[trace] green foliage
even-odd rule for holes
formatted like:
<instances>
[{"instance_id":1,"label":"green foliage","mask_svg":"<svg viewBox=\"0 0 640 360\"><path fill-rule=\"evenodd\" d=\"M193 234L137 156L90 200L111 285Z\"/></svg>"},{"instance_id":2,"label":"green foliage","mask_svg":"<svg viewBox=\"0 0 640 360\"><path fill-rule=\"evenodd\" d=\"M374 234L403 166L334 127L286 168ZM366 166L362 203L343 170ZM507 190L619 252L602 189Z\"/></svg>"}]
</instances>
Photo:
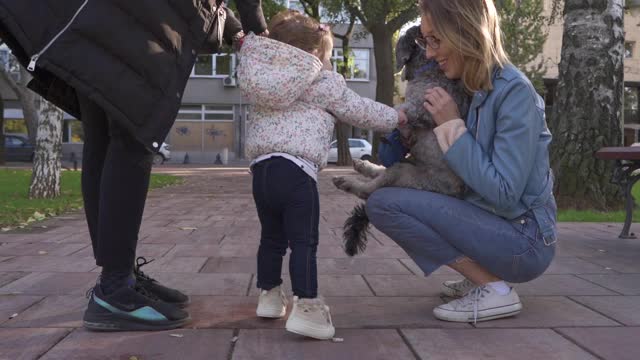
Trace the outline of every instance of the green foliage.
<instances>
[{"instance_id":1,"label":"green foliage","mask_svg":"<svg viewBox=\"0 0 640 360\"><path fill-rule=\"evenodd\" d=\"M41 220L48 216L54 216L69 211L81 208L83 204L81 190L81 172L65 171L61 173L61 195L54 199L28 199L28 193L32 170L0 169L0 227L17 226L23 226L31 222ZM180 178L169 175L152 174L150 188L160 188L181 182Z\"/></svg>"},{"instance_id":2,"label":"green foliage","mask_svg":"<svg viewBox=\"0 0 640 360\"><path fill-rule=\"evenodd\" d=\"M542 55L544 45L548 36L548 26L549 18L543 15L544 5L544 0L497 0L495 3L501 18L501 26L503 34L503 45L510 58L511 62L528 76L541 95L544 91L543 77L546 72L546 62Z\"/></svg>"},{"instance_id":3,"label":"green foliage","mask_svg":"<svg viewBox=\"0 0 640 360\"><path fill-rule=\"evenodd\" d=\"M263 12L265 19L268 23L271 18L272 17L279 12L286 9L286 5L285 7L286 2L277 0L262 0L262 6ZM235 2L238 0L234 0L228 3L228 7L233 11L235 15L239 18L239 16Z\"/></svg>"}]
</instances>

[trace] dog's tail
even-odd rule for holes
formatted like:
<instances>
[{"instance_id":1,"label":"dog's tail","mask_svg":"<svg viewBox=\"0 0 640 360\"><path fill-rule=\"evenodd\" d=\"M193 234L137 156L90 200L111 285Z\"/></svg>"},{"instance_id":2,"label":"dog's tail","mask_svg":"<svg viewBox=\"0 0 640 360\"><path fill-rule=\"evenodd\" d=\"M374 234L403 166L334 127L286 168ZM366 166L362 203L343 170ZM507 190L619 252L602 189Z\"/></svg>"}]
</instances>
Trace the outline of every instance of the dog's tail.
<instances>
[{"instance_id":1,"label":"dog's tail","mask_svg":"<svg viewBox=\"0 0 640 360\"><path fill-rule=\"evenodd\" d=\"M369 219L366 213L364 204L360 204L353 209L349 218L345 221L343 229L344 247L345 251L349 256L353 256L364 251L366 249L369 224Z\"/></svg>"}]
</instances>

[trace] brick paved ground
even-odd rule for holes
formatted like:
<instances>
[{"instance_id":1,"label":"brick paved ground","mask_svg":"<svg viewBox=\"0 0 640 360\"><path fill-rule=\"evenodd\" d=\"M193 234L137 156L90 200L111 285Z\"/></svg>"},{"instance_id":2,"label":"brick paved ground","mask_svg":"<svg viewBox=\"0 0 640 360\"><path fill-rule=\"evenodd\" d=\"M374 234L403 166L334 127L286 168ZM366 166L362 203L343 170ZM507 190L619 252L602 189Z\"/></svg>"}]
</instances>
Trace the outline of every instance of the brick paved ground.
<instances>
[{"instance_id":1,"label":"brick paved ground","mask_svg":"<svg viewBox=\"0 0 640 360\"><path fill-rule=\"evenodd\" d=\"M524 301L524 312L517 317L472 325L441 322L432 317L431 309L442 302L438 292L440 282L457 276L445 268L425 279L412 261L391 241L377 231L365 255L350 260L341 250L340 227L356 200L334 189L329 177L349 170L329 169L320 176L321 209L319 263L319 286L331 307L340 343L312 341L284 332L284 320L269 321L256 319L255 257L260 229L250 192L250 177L246 169L192 168L160 168L164 171L186 176L185 184L155 191L149 196L138 253L157 260L143 269L167 284L183 289L194 298L190 310L194 321L187 329L155 333L90 333L81 328L81 319L86 303L85 293L95 281L96 273L84 217L80 213L52 218L27 231L0 234L0 359L396 359L639 359L636 347L640 334L640 240L617 240L620 224L561 224L557 257L544 276L530 283L516 286Z\"/></svg>"}]
</instances>

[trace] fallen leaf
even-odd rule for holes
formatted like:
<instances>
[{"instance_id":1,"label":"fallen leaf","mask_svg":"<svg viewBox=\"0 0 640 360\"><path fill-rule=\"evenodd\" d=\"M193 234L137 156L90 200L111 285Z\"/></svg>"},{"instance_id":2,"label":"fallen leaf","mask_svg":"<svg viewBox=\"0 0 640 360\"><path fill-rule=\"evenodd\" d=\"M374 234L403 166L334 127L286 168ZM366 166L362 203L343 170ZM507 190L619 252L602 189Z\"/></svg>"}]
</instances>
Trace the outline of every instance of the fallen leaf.
<instances>
[{"instance_id":1,"label":"fallen leaf","mask_svg":"<svg viewBox=\"0 0 640 360\"><path fill-rule=\"evenodd\" d=\"M9 227L4 227L0 230L2 230L2 232L6 232L11 230L11 228Z\"/></svg>"},{"instance_id":2,"label":"fallen leaf","mask_svg":"<svg viewBox=\"0 0 640 360\"><path fill-rule=\"evenodd\" d=\"M231 343L233 343L237 342L238 338L238 336L235 336L231 339Z\"/></svg>"},{"instance_id":3,"label":"fallen leaf","mask_svg":"<svg viewBox=\"0 0 640 360\"><path fill-rule=\"evenodd\" d=\"M37 221L41 221L41 220L45 219L46 216L43 214L37 211L33 214L33 219Z\"/></svg>"},{"instance_id":4,"label":"fallen leaf","mask_svg":"<svg viewBox=\"0 0 640 360\"><path fill-rule=\"evenodd\" d=\"M178 338L182 338L185 336L182 334L169 334L169 336Z\"/></svg>"},{"instance_id":5,"label":"fallen leaf","mask_svg":"<svg viewBox=\"0 0 640 360\"><path fill-rule=\"evenodd\" d=\"M606 252L606 250L600 249L597 251L604 253Z\"/></svg>"},{"instance_id":6,"label":"fallen leaf","mask_svg":"<svg viewBox=\"0 0 640 360\"><path fill-rule=\"evenodd\" d=\"M337 343L345 342L344 341L344 339L342 338L334 337L333 339L332 337L332 342Z\"/></svg>"},{"instance_id":7,"label":"fallen leaf","mask_svg":"<svg viewBox=\"0 0 640 360\"><path fill-rule=\"evenodd\" d=\"M17 313L12 314L9 318L10 319L12 319L18 316L20 314Z\"/></svg>"},{"instance_id":8,"label":"fallen leaf","mask_svg":"<svg viewBox=\"0 0 640 360\"><path fill-rule=\"evenodd\" d=\"M38 254L41 255L45 255L49 253L46 251L39 251Z\"/></svg>"},{"instance_id":9,"label":"fallen leaf","mask_svg":"<svg viewBox=\"0 0 640 360\"><path fill-rule=\"evenodd\" d=\"M197 230L197 228L195 227L182 227L178 228L181 230L185 230L189 231L193 230Z\"/></svg>"},{"instance_id":10,"label":"fallen leaf","mask_svg":"<svg viewBox=\"0 0 640 360\"><path fill-rule=\"evenodd\" d=\"M141 360L136 356L131 356L130 355L129 360Z\"/></svg>"}]
</instances>

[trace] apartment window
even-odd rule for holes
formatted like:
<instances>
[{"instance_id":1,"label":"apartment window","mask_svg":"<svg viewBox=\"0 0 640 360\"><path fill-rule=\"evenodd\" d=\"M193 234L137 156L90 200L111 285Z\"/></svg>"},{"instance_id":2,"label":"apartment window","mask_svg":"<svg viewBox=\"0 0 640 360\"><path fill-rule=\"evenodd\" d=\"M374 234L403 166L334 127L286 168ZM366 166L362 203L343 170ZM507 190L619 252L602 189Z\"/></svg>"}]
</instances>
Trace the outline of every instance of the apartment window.
<instances>
[{"instance_id":1,"label":"apartment window","mask_svg":"<svg viewBox=\"0 0 640 360\"><path fill-rule=\"evenodd\" d=\"M83 131L82 124L79 120L71 119L63 121L63 138L62 143L84 143L84 135Z\"/></svg>"},{"instance_id":2,"label":"apartment window","mask_svg":"<svg viewBox=\"0 0 640 360\"><path fill-rule=\"evenodd\" d=\"M170 133L168 141L171 145L173 150L180 151L216 151L225 148L232 149L235 135L234 110L234 105L202 104L184 104L180 109L175 123Z\"/></svg>"},{"instance_id":3,"label":"apartment window","mask_svg":"<svg viewBox=\"0 0 640 360\"><path fill-rule=\"evenodd\" d=\"M196 58L196 62L191 75L193 77L226 77L232 75L235 70L236 59L235 54L208 54L206 55L200 55Z\"/></svg>"},{"instance_id":4,"label":"apartment window","mask_svg":"<svg viewBox=\"0 0 640 360\"><path fill-rule=\"evenodd\" d=\"M635 45L635 42L626 42L625 45L624 54L624 58L632 58L633 56L634 49Z\"/></svg>"},{"instance_id":5,"label":"apartment window","mask_svg":"<svg viewBox=\"0 0 640 360\"><path fill-rule=\"evenodd\" d=\"M14 59L12 57L10 49L4 44L0 46L0 64L4 69L5 71L9 72L11 77L17 82L20 81L20 69L17 61Z\"/></svg>"},{"instance_id":6,"label":"apartment window","mask_svg":"<svg viewBox=\"0 0 640 360\"><path fill-rule=\"evenodd\" d=\"M370 61L369 57L370 51L369 49L352 49L351 52L352 61L349 65L349 70L345 80L356 81L369 81L369 67ZM333 62L334 71L338 71L338 66L344 62L342 49L334 49L332 58Z\"/></svg>"}]
</instances>

